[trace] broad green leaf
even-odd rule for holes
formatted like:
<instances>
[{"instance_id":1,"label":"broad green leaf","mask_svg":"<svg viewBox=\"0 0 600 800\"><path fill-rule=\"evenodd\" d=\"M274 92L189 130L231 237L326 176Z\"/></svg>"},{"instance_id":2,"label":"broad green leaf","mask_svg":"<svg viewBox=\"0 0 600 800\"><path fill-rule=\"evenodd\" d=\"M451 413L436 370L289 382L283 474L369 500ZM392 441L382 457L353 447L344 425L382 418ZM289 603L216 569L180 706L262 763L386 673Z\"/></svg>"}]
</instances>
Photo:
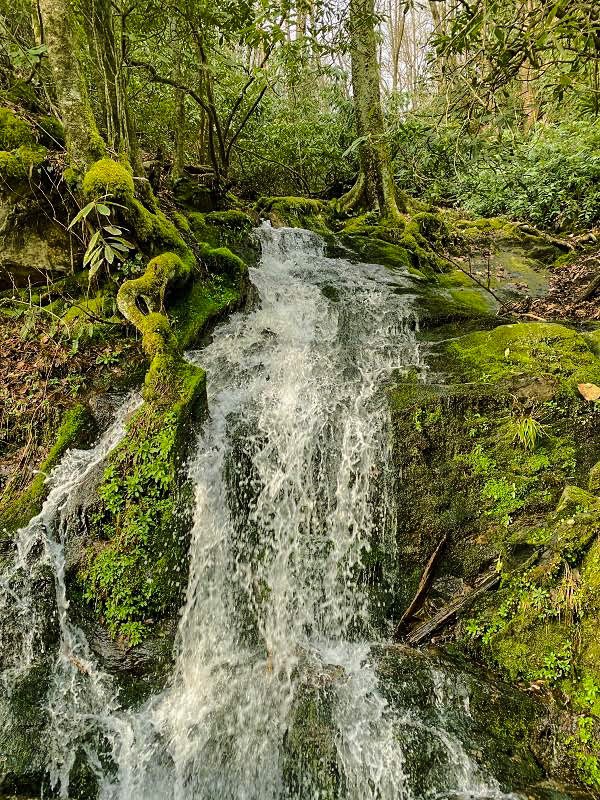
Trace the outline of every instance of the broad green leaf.
<instances>
[{"instance_id":1,"label":"broad green leaf","mask_svg":"<svg viewBox=\"0 0 600 800\"><path fill-rule=\"evenodd\" d=\"M70 229L79 221L86 218L94 207L96 203L92 202L87 204L84 208L80 210L71 222L67 228Z\"/></svg>"},{"instance_id":2,"label":"broad green leaf","mask_svg":"<svg viewBox=\"0 0 600 800\"><path fill-rule=\"evenodd\" d=\"M114 250L112 249L110 245L106 244L104 248L104 257L109 265L113 264L116 254Z\"/></svg>"}]
</instances>

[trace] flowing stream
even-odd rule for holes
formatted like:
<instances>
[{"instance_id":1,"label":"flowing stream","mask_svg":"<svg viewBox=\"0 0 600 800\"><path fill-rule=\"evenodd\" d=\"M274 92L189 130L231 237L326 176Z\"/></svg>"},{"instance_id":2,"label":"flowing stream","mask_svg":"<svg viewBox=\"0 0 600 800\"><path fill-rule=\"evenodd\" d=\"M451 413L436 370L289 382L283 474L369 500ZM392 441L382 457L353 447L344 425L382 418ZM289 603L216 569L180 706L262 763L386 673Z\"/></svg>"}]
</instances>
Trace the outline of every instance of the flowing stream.
<instances>
[{"instance_id":1,"label":"flowing stream","mask_svg":"<svg viewBox=\"0 0 600 800\"><path fill-rule=\"evenodd\" d=\"M388 413L384 387L394 372L412 370L427 379L416 336L418 327L408 277L380 267L325 257L321 238L307 231L264 227L259 230L263 258L251 276L261 299L253 311L235 314L217 329L212 344L187 356L208 371L210 419L200 429L189 468L195 492L189 583L177 634L174 671L165 689L137 709L120 709L110 678L97 667L81 631L69 621L64 581L63 527L55 520L71 488L120 439L123 414L88 455L71 454L52 478L54 488L42 512L20 536L21 574L31 559L31 541L40 539L55 578L60 646L48 699L52 722L51 775L63 798L69 796L68 773L81 746L98 779L100 800L388 800L433 797L502 797L498 784L471 756L447 719L449 714L470 715L461 685L433 667L427 669L427 708L414 707L408 692L402 707L390 704L382 690L370 642L373 635L363 564L372 544L394 548L394 495L402 489L390 469ZM33 648L30 634L10 670L23 669ZM27 600L19 613L36 617Z\"/></svg>"}]
</instances>

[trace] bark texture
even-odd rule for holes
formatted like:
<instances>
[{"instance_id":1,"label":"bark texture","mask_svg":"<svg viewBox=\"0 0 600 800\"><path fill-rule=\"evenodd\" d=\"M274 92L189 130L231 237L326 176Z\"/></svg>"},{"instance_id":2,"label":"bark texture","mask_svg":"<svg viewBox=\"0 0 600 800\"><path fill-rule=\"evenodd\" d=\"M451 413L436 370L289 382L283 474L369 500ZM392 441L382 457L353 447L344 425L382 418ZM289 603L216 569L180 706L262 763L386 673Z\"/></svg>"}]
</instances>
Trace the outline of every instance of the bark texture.
<instances>
[{"instance_id":1,"label":"bark texture","mask_svg":"<svg viewBox=\"0 0 600 800\"><path fill-rule=\"evenodd\" d=\"M127 156L136 174L143 175L134 127L128 105L125 72L123 68L125 53L123 52L125 39L123 35L117 36L113 8L110 0L86 0L84 8L84 18L86 33L97 79L97 89L101 104L103 121L103 132L109 149ZM121 20L121 28L125 24Z\"/></svg>"},{"instance_id":2,"label":"bark texture","mask_svg":"<svg viewBox=\"0 0 600 800\"><path fill-rule=\"evenodd\" d=\"M352 83L357 131L359 138L360 175L356 185L341 201L343 208L356 206L359 199L370 209L379 210L382 215L392 219L399 216L400 211L395 190L390 156L386 138L381 100L380 81L374 0L350 0L350 44Z\"/></svg>"},{"instance_id":3,"label":"bark texture","mask_svg":"<svg viewBox=\"0 0 600 800\"><path fill-rule=\"evenodd\" d=\"M81 64L81 42L72 6L67 0L39 0L39 10L43 28L44 40L48 49L48 61L53 76L56 95L56 106L65 128L67 149L72 166L82 170L96 160L105 155L105 145L98 131L90 104L84 75Z\"/></svg>"}]
</instances>

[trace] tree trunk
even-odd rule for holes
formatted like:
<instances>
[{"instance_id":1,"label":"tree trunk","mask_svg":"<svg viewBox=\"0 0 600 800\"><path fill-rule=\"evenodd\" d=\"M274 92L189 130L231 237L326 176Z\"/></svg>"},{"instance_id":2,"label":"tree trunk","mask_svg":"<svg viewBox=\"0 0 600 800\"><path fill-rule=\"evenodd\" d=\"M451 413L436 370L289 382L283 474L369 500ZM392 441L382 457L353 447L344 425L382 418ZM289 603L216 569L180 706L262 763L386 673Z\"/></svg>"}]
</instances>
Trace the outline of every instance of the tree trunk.
<instances>
[{"instance_id":1,"label":"tree trunk","mask_svg":"<svg viewBox=\"0 0 600 800\"><path fill-rule=\"evenodd\" d=\"M350 45L352 85L357 131L360 142L359 148L360 174L357 184L341 201L342 209L357 205L357 198L370 209L377 210L384 216L393 220L398 218L400 213L394 183L390 157L385 132L381 100L380 81L374 0L350 0Z\"/></svg>"},{"instance_id":2,"label":"tree trunk","mask_svg":"<svg viewBox=\"0 0 600 800\"><path fill-rule=\"evenodd\" d=\"M185 102L186 96L184 92L180 90L175 90L175 118L174 141L174 149L173 162L171 172L171 179L174 181L181 177L184 165L185 151Z\"/></svg>"},{"instance_id":3,"label":"tree trunk","mask_svg":"<svg viewBox=\"0 0 600 800\"><path fill-rule=\"evenodd\" d=\"M38 0L45 41L48 48L48 60L54 81L57 107L64 125L68 155L71 163L77 169L84 170L89 164L105 155L105 145L98 131L91 107L81 63L77 25L69 0Z\"/></svg>"},{"instance_id":4,"label":"tree trunk","mask_svg":"<svg viewBox=\"0 0 600 800\"><path fill-rule=\"evenodd\" d=\"M87 0L85 8L86 31L90 49L94 61L95 71L99 77L99 81L106 139L109 149L128 157L136 174L143 175L136 137L129 111L123 66L124 56L124 38L118 45L115 29L112 6L109 0Z\"/></svg>"}]
</instances>

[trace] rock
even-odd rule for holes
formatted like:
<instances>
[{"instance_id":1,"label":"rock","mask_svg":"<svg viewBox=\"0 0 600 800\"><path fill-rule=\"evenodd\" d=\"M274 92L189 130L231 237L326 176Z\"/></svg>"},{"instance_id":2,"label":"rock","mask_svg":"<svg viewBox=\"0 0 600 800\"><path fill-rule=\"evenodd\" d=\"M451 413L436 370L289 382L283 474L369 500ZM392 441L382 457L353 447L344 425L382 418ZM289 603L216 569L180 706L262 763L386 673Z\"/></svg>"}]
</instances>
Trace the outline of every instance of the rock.
<instances>
[{"instance_id":1,"label":"rock","mask_svg":"<svg viewBox=\"0 0 600 800\"><path fill-rule=\"evenodd\" d=\"M600 508L600 499L587 491L576 486L566 486L557 505L556 512L562 516L567 516L574 515L581 512L591 511Z\"/></svg>"},{"instance_id":2,"label":"rock","mask_svg":"<svg viewBox=\"0 0 600 800\"><path fill-rule=\"evenodd\" d=\"M39 791L45 772L46 751L44 739L44 732L47 721L46 712L43 707L48 684L49 671L47 663L38 663L27 675L20 678L10 695L4 690L0 696L0 791L12 793L24 791L39 795Z\"/></svg>"},{"instance_id":3,"label":"rock","mask_svg":"<svg viewBox=\"0 0 600 800\"><path fill-rule=\"evenodd\" d=\"M600 461L594 465L590 471L589 478L589 490L596 493L600 492Z\"/></svg>"},{"instance_id":4,"label":"rock","mask_svg":"<svg viewBox=\"0 0 600 800\"><path fill-rule=\"evenodd\" d=\"M559 382L557 378L551 375L543 375L541 376L517 376L513 378L510 384L512 393L520 400L542 403L552 399L555 395L559 386Z\"/></svg>"},{"instance_id":5,"label":"rock","mask_svg":"<svg viewBox=\"0 0 600 800\"><path fill-rule=\"evenodd\" d=\"M33 220L29 218L22 221L14 213L15 207L3 202L0 206L0 230L2 230L2 247L0 251L0 290L9 289L14 285L21 286L44 284L48 277L55 279L70 272L72 268L69 241L69 237L62 227L44 218Z\"/></svg>"}]
</instances>

